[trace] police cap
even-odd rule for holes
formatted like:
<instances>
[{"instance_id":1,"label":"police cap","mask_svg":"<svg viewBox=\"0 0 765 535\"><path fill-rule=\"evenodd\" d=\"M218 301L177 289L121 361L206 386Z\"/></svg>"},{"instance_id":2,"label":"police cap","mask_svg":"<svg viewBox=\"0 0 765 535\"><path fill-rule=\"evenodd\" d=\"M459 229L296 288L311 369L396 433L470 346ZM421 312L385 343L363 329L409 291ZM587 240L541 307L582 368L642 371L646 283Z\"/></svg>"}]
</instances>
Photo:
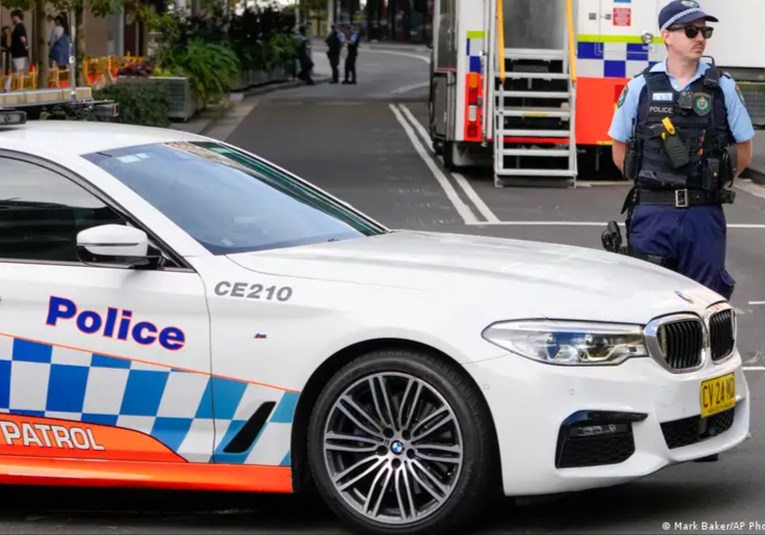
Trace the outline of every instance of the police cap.
<instances>
[{"instance_id":1,"label":"police cap","mask_svg":"<svg viewBox=\"0 0 765 535\"><path fill-rule=\"evenodd\" d=\"M698 3L694 0L673 0L661 10L658 18L659 26L662 31L676 24L686 24L696 20L702 19L712 22L720 22L717 18L710 15L703 11Z\"/></svg>"}]
</instances>

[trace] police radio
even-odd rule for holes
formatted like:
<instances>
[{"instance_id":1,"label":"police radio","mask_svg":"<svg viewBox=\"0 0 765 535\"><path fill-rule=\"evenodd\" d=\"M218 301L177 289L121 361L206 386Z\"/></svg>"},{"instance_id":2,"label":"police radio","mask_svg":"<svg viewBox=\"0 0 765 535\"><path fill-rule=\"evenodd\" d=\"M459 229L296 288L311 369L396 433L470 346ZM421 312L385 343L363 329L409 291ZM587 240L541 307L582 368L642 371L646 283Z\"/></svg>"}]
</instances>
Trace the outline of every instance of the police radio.
<instances>
[{"instance_id":1,"label":"police radio","mask_svg":"<svg viewBox=\"0 0 765 535\"><path fill-rule=\"evenodd\" d=\"M674 125L669 117L665 117L662 121L661 126L662 127L661 136L666 153L673 168L677 169L689 163L690 161L690 156L685 145L678 135Z\"/></svg>"}]
</instances>

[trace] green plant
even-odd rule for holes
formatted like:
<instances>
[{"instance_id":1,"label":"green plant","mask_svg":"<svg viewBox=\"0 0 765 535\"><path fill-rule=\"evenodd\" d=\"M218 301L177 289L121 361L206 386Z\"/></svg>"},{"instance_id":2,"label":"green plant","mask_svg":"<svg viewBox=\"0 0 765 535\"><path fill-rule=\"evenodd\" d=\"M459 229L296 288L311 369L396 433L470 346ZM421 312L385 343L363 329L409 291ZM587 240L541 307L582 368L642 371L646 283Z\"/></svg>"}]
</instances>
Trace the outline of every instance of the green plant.
<instances>
[{"instance_id":1,"label":"green plant","mask_svg":"<svg viewBox=\"0 0 765 535\"><path fill-rule=\"evenodd\" d=\"M170 123L168 118L169 112L169 102L166 88L161 84L139 81L137 82L112 84L94 91L94 99L99 100L110 100L116 102L119 106L119 116L115 118L113 122L146 126L167 127Z\"/></svg>"},{"instance_id":2,"label":"green plant","mask_svg":"<svg viewBox=\"0 0 765 535\"><path fill-rule=\"evenodd\" d=\"M167 68L166 59L186 50L190 43L196 41L223 46L233 51L239 62L239 68L243 70L268 70L288 63L296 58L298 42L293 33L296 18L287 10L261 2L256 6L247 8L238 13L226 12L215 3L204 13L193 14L176 11L150 17L150 28L162 35L160 62L163 68Z\"/></svg>"},{"instance_id":3,"label":"green plant","mask_svg":"<svg viewBox=\"0 0 765 535\"><path fill-rule=\"evenodd\" d=\"M290 62L296 60L298 55L299 42L297 38L291 34L279 33L273 33L268 40L268 45L273 51L273 62L272 67L280 66Z\"/></svg>"},{"instance_id":4,"label":"green plant","mask_svg":"<svg viewBox=\"0 0 765 535\"><path fill-rule=\"evenodd\" d=\"M188 77L192 92L203 102L218 102L228 92L240 73L240 63L235 53L227 46L203 41L199 39L193 39L185 48L172 48L167 50L159 65L161 71L179 72Z\"/></svg>"}]
</instances>

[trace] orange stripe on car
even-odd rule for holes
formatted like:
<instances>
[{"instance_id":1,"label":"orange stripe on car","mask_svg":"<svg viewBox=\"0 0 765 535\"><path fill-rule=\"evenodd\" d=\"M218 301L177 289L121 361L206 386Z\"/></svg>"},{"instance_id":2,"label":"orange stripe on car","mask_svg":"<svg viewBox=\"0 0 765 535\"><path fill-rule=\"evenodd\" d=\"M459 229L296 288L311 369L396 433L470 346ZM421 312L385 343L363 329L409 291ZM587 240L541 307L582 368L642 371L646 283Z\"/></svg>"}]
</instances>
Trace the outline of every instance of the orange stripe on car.
<instances>
[{"instance_id":1,"label":"orange stripe on car","mask_svg":"<svg viewBox=\"0 0 765 535\"><path fill-rule=\"evenodd\" d=\"M52 486L143 488L170 490L224 491L263 493L293 493L291 468L253 465L240 465L179 462L103 461L87 460L0 456L0 484Z\"/></svg>"},{"instance_id":2,"label":"orange stripe on car","mask_svg":"<svg viewBox=\"0 0 765 535\"><path fill-rule=\"evenodd\" d=\"M70 420L4 414L0 414L0 455L30 455L42 457L65 457L95 460L116 460L184 463L184 459L155 438L135 430Z\"/></svg>"}]
</instances>

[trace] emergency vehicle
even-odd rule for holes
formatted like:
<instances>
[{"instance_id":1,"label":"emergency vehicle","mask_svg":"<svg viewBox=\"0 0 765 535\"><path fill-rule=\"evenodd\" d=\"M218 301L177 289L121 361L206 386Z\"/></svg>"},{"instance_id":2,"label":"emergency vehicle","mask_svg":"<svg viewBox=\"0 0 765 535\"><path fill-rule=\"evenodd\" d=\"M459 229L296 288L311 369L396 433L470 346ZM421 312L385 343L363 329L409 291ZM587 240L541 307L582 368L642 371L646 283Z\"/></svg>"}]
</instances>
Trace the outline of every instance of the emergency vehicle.
<instances>
[{"instance_id":1,"label":"emergency vehicle","mask_svg":"<svg viewBox=\"0 0 765 535\"><path fill-rule=\"evenodd\" d=\"M666 52L658 26L658 13L670 0L435 0L430 108L430 132L434 147L449 168L493 162L495 186L555 184L574 186L580 165L586 160L596 168L612 165L608 131L618 97L629 80L647 67L664 59ZM736 79L756 127L765 126L765 33L759 28L765 17L765 3L761 0L704 0L700 7L720 20L705 53Z\"/></svg>"},{"instance_id":2,"label":"emergency vehicle","mask_svg":"<svg viewBox=\"0 0 765 535\"><path fill-rule=\"evenodd\" d=\"M626 484L682 462L712 460L749 438L751 401L737 337L736 310L719 295L691 279L626 255L541 242L389 229L302 178L234 145L178 130L88 121L28 121L22 112L0 112L0 428L0 485L20 484L269 493L318 492L337 517L358 533L414 535L475 530L482 508L496 497L556 494ZM642 291L625 293L624 280Z\"/></svg>"},{"instance_id":3,"label":"emergency vehicle","mask_svg":"<svg viewBox=\"0 0 765 535\"><path fill-rule=\"evenodd\" d=\"M62 89L56 88L20 90L0 93L0 125L17 120L18 114L12 112L22 112L25 119L33 120L50 118L55 119L66 119L86 116L93 120L100 120L109 121L117 117L119 113L119 107L117 103L109 100L96 100L93 96L92 88L86 86L77 88L74 92L68 88Z\"/></svg>"}]
</instances>

